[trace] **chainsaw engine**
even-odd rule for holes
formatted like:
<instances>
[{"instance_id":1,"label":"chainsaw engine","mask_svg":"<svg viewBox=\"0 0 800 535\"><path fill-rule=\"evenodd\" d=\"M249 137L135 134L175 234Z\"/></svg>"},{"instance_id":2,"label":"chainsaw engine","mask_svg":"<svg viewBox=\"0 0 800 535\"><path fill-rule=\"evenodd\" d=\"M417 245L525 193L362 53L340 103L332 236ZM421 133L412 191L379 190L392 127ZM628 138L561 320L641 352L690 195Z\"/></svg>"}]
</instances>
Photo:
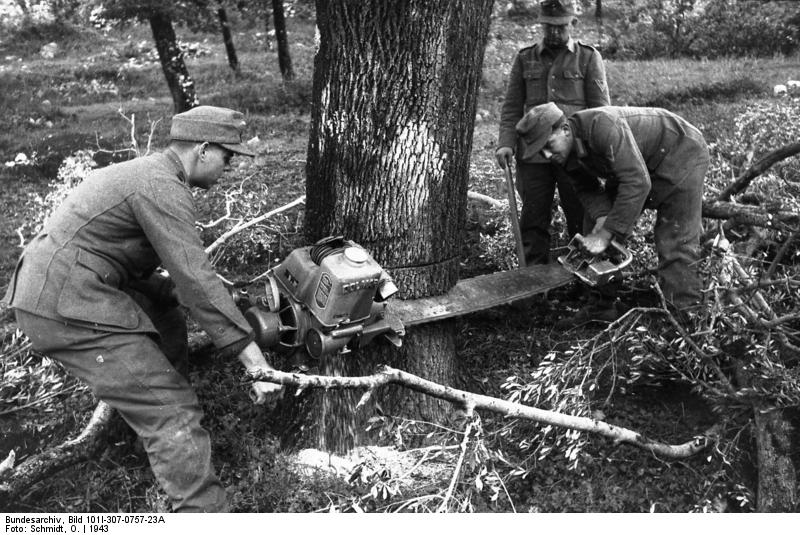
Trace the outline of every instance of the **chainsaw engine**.
<instances>
[{"instance_id":1,"label":"chainsaw engine","mask_svg":"<svg viewBox=\"0 0 800 535\"><path fill-rule=\"evenodd\" d=\"M405 331L402 322L388 311L386 300L398 291L389 276L362 247L341 237L330 237L319 241L314 245L293 250L283 262L266 273L265 296L246 301L251 305L243 314L255 331L256 343L263 349L274 349L285 354L291 354L305 348L311 356L318 358L336 352L344 353L367 344L380 334L399 347Z\"/></svg>"}]
</instances>

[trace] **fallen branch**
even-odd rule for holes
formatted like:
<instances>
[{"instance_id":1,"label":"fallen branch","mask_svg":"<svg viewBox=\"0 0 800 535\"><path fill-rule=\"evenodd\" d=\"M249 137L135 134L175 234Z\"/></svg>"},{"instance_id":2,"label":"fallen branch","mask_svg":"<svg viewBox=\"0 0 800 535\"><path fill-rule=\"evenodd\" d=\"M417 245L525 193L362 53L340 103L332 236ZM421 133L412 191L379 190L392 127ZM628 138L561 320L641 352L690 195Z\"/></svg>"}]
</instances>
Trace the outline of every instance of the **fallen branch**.
<instances>
[{"instance_id":1,"label":"fallen branch","mask_svg":"<svg viewBox=\"0 0 800 535\"><path fill-rule=\"evenodd\" d=\"M209 254L215 250L224 243L232 236L271 217L294 207L305 202L305 197L304 195L283 206L269 212L249 221L240 223L236 225L228 231L224 233L205 249L205 253Z\"/></svg>"},{"instance_id":2,"label":"fallen branch","mask_svg":"<svg viewBox=\"0 0 800 535\"><path fill-rule=\"evenodd\" d=\"M796 239L800 236L800 230L794 230L784 242L773 259L767 271L764 273L763 278L767 279L771 279L774 275L778 267Z\"/></svg>"},{"instance_id":3,"label":"fallen branch","mask_svg":"<svg viewBox=\"0 0 800 535\"><path fill-rule=\"evenodd\" d=\"M30 457L8 473L4 482L0 484L0 506L6 505L8 501L27 490L35 483L69 466L95 457L100 451L104 444L103 440L114 412L112 408L104 402L100 402L95 409L89 422L79 436L60 445L49 449L37 455Z\"/></svg>"},{"instance_id":4,"label":"fallen branch","mask_svg":"<svg viewBox=\"0 0 800 535\"><path fill-rule=\"evenodd\" d=\"M461 471L473 430L477 422L478 417L473 414L468 423L465 430L463 439L460 445L460 453L454 469L452 478L442 502L436 511L438 513L447 512L447 508L456 486L460 479Z\"/></svg>"},{"instance_id":5,"label":"fallen branch","mask_svg":"<svg viewBox=\"0 0 800 535\"><path fill-rule=\"evenodd\" d=\"M467 192L468 199L471 199L483 202L489 205L493 208L500 209L507 206L507 203L496 199L487 195L471 191Z\"/></svg>"},{"instance_id":6,"label":"fallen branch","mask_svg":"<svg viewBox=\"0 0 800 535\"><path fill-rule=\"evenodd\" d=\"M718 201L726 201L730 200L732 196L745 190L753 180L776 163L782 160L800 153L800 143L793 143L772 151L768 153L745 171L738 176L736 180L720 192L718 196Z\"/></svg>"},{"instance_id":7,"label":"fallen branch","mask_svg":"<svg viewBox=\"0 0 800 535\"><path fill-rule=\"evenodd\" d=\"M773 207L764 207L738 204L730 202L713 201L711 202L703 202L702 211L702 217L714 219L730 219L737 223L770 228L777 228L785 226L797 226L800 221L800 213Z\"/></svg>"},{"instance_id":8,"label":"fallen branch","mask_svg":"<svg viewBox=\"0 0 800 535\"><path fill-rule=\"evenodd\" d=\"M729 394L735 395L735 389L727 377L713 357L705 352L693 339L669 310L666 299L658 282L655 282L655 289L660 299L663 313L682 338L703 361L708 366L713 370L720 382Z\"/></svg>"},{"instance_id":9,"label":"fallen branch","mask_svg":"<svg viewBox=\"0 0 800 535\"><path fill-rule=\"evenodd\" d=\"M796 355L800 353L800 347L796 346L790 342L786 333L779 326L784 322L783 318L779 318L762 294L759 290L754 290L750 296L750 300L765 318L760 317L758 313L746 304L740 295L735 290L729 289L728 294L731 301L742 313L746 320L753 325L771 330L775 335L782 346ZM723 268L720 275L720 281L732 289L734 279L746 285L752 285L754 280L741 265L732 253L730 243L723 237L718 242L716 246L723 254Z\"/></svg>"},{"instance_id":10,"label":"fallen branch","mask_svg":"<svg viewBox=\"0 0 800 535\"><path fill-rule=\"evenodd\" d=\"M265 370L249 374L252 379L297 387L300 391L310 388L339 389L365 389L372 391L389 384L397 384L418 392L452 402L462 407L488 410L509 417L526 419L547 424L596 434L610 439L615 443L629 444L664 458L676 459L689 457L705 449L712 442L709 434L698 436L686 443L675 445L666 444L650 439L639 433L592 418L574 416L523 405L492 397L460 390L432 382L412 374L386 366L381 366L374 375L357 377L305 375L282 372L277 370Z\"/></svg>"}]
</instances>

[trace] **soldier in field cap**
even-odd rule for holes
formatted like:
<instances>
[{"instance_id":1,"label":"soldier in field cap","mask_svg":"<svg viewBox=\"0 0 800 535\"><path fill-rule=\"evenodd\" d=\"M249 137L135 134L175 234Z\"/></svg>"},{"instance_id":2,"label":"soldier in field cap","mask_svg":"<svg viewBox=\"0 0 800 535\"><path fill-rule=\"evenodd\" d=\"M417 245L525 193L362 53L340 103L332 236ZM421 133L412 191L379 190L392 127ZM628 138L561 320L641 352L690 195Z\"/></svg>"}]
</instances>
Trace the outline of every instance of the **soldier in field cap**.
<instances>
[{"instance_id":1,"label":"soldier in field cap","mask_svg":"<svg viewBox=\"0 0 800 535\"><path fill-rule=\"evenodd\" d=\"M520 219L520 226L527 264L545 263L549 262L551 211L556 185L570 236L581 231L583 224L583 210L564 172L537 154L523 154L516 125L527 111L534 106L550 102L567 115L583 109L610 104L603 61L599 52L592 47L571 38L571 28L577 21L572 0L545 0L540 2L538 21L542 26L542 40L519 51L514 59L501 112L498 145L495 155L498 165L504 169L516 155L517 185L523 203Z\"/></svg>"},{"instance_id":2,"label":"soldier in field cap","mask_svg":"<svg viewBox=\"0 0 800 535\"><path fill-rule=\"evenodd\" d=\"M583 244L588 252L597 255L604 251L613 237L622 242L631 232L643 209L654 209L656 213L654 236L659 261L658 268L660 283L665 296L679 311L688 312L701 300L701 286L695 265L699 259L699 242L701 231L703 180L710 161L708 148L701 132L683 118L659 108L619 107L608 106L579 111L567 118L552 102L532 108L519 124L526 153L538 153L567 172L582 203L594 224Z\"/></svg>"},{"instance_id":3,"label":"soldier in field cap","mask_svg":"<svg viewBox=\"0 0 800 535\"><path fill-rule=\"evenodd\" d=\"M209 433L199 424L203 414L187 376L187 327L178 303L186 307L224 355L238 358L248 370L271 369L253 339L252 330L212 268L195 225L197 214L190 187L209 188L219 180L235 154L254 156L242 142L245 123L243 114L226 108L201 106L173 117L168 148L162 153L141 157L92 172L51 215L41 232L25 247L8 288L4 301L15 310L18 324L32 342L33 349L53 358L91 387L96 397L114 407L142 440L156 478L172 501L175 512L227 511L226 495L212 467ZM255 383L258 404L280 397L283 387L268 383ZM170 276L157 271L160 265Z\"/></svg>"}]
</instances>

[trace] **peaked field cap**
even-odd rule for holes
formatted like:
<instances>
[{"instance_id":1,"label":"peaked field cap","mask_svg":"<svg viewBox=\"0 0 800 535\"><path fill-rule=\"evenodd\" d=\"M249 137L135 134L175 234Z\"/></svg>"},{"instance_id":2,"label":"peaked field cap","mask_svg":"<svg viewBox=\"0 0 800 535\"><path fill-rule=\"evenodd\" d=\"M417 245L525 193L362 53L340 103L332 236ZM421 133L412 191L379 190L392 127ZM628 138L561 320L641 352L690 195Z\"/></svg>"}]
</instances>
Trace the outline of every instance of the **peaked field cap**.
<instances>
[{"instance_id":1,"label":"peaked field cap","mask_svg":"<svg viewBox=\"0 0 800 535\"><path fill-rule=\"evenodd\" d=\"M243 113L231 109L212 106L199 106L173 116L170 132L170 139L175 140L216 143L233 152L252 157L256 155L242 143L242 137L246 124Z\"/></svg>"},{"instance_id":2,"label":"peaked field cap","mask_svg":"<svg viewBox=\"0 0 800 535\"><path fill-rule=\"evenodd\" d=\"M576 17L573 0L542 0L539 5L540 9L539 11L538 22L547 24L560 25L570 24Z\"/></svg>"},{"instance_id":3,"label":"peaked field cap","mask_svg":"<svg viewBox=\"0 0 800 535\"><path fill-rule=\"evenodd\" d=\"M516 130L523 141L525 155L535 155L544 147L552 131L553 126L559 121L564 114L553 102L549 102L531 108L516 125Z\"/></svg>"}]
</instances>

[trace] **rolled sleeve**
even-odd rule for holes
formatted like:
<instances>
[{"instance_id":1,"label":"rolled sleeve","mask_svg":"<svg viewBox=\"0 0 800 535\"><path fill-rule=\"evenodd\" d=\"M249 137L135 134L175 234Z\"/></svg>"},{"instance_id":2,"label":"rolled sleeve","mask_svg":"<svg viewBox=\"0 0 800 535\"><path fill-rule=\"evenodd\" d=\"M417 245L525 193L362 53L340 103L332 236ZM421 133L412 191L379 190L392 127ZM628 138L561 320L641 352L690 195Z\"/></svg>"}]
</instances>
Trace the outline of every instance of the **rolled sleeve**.
<instances>
[{"instance_id":1,"label":"rolled sleeve","mask_svg":"<svg viewBox=\"0 0 800 535\"><path fill-rule=\"evenodd\" d=\"M140 192L128 199L138 221L164 266L168 271L175 284L180 303L187 307L194 318L209 335L217 348L228 347L252 336L252 329L239 311L211 265L195 227L196 213L194 202L188 189L182 183L174 180L155 180L147 182Z\"/></svg>"}]
</instances>

